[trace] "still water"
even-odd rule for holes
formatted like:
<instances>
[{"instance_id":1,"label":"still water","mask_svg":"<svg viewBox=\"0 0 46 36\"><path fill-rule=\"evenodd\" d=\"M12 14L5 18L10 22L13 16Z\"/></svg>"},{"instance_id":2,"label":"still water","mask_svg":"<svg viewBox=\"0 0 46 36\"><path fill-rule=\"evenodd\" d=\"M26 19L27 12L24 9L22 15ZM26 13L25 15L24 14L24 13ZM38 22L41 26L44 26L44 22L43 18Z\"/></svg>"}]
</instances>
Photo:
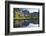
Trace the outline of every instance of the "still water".
<instances>
[{"instance_id":1,"label":"still water","mask_svg":"<svg viewBox=\"0 0 46 36\"><path fill-rule=\"evenodd\" d=\"M15 20L14 28L15 27L38 27L39 25L39 20Z\"/></svg>"}]
</instances>

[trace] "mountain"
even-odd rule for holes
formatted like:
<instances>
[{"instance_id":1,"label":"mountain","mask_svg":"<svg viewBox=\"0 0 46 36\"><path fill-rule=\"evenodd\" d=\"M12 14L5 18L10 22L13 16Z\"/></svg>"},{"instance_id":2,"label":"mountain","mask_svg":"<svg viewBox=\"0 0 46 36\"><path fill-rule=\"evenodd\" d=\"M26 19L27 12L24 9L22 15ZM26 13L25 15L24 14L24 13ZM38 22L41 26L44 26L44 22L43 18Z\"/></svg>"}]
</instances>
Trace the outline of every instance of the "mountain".
<instances>
[{"instance_id":1,"label":"mountain","mask_svg":"<svg viewBox=\"0 0 46 36\"><path fill-rule=\"evenodd\" d=\"M38 17L39 16L39 12L34 12L29 14L34 17Z\"/></svg>"},{"instance_id":2,"label":"mountain","mask_svg":"<svg viewBox=\"0 0 46 36\"><path fill-rule=\"evenodd\" d=\"M29 15L29 11L28 10L24 10L22 11L25 15Z\"/></svg>"}]
</instances>

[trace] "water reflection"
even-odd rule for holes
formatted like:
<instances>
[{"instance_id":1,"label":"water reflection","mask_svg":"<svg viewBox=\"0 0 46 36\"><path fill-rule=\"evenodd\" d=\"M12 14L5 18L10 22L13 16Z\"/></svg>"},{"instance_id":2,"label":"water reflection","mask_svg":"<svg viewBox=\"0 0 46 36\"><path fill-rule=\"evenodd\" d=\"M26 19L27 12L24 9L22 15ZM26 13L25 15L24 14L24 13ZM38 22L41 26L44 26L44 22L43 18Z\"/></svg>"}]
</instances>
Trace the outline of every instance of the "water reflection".
<instances>
[{"instance_id":1,"label":"water reflection","mask_svg":"<svg viewBox=\"0 0 46 36\"><path fill-rule=\"evenodd\" d=\"M32 20L28 19L30 20L24 20L26 19L22 20L23 19L19 20L15 20L14 25L14 27L27 27L28 26L29 28L29 24L30 26L33 26L31 25L30 24L38 25L36 24L39 24L39 20L38 19Z\"/></svg>"}]
</instances>

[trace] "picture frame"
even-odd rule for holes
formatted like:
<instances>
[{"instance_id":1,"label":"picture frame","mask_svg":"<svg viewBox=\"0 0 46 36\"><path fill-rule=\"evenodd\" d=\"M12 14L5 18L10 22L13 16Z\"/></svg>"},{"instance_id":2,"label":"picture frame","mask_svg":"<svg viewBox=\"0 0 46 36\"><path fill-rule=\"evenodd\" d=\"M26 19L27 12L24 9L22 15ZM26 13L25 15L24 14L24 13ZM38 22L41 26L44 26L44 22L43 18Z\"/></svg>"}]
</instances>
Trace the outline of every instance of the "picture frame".
<instances>
[{"instance_id":1,"label":"picture frame","mask_svg":"<svg viewBox=\"0 0 46 36\"><path fill-rule=\"evenodd\" d=\"M44 6L45 4L44 3L38 3L38 2L18 2L18 1L5 1L5 35L17 35L17 34L34 34L34 33L44 33L45 30L44 29L46 28L44 26L45 24L44 23L45 21L44 21L44 16L45 16L45 7ZM24 10L25 9L29 10L30 12L37 12L38 11L39 14L38 15L39 17L37 18L37 20L35 20L36 21L38 20L38 22L37 23L39 26L41 26L41 27L38 27L38 26L37 27L33 27L31 28L31 27L27 27L27 28L21 26L21 27L17 25L13 25L13 24L19 24L20 22L17 21L17 22L16 21L12 21L13 20L13 16L15 16L16 13L16 9L18 13L18 9ZM32 19L27 20L27 17L26 20L24 19L24 17L23 18L24 19L24 23L25 23L25 21L27 20L28 21ZM15 17L16 18L16 20L18 20L17 17ZM23 11L20 16L23 14ZM12 25L15 27L12 27ZM36 30L34 31L35 28ZM33 22L35 21L33 20ZM16 28L16 26L18 27ZM20 13L20 10L19 13ZM13 22L13 23L10 23ZM15 30L12 30L15 29ZM27 13L27 11L26 12ZM12 16L12 15L14 15ZM43 16L41 17L41 16ZM19 20L20 21L20 19ZM43 21L41 22L41 21ZM24 25L24 26L26 26ZM38 10L39 9L39 10ZM32 11L31 11L32 10ZM14 13L13 12L14 12ZM31 14L31 13L30 13ZM36 14L36 13L35 13ZM17 16L17 15L16 15ZM34 17L33 17L34 18ZM15 20L15 19L14 19ZM22 20L22 19L21 19ZM22 23L22 22L21 22ZM27 23L27 22L26 22ZM36 22L35 22L36 23ZM40 24L40 25L39 24ZM20 28L19 27L20 27ZM33 31L32 31L33 30Z\"/></svg>"}]
</instances>

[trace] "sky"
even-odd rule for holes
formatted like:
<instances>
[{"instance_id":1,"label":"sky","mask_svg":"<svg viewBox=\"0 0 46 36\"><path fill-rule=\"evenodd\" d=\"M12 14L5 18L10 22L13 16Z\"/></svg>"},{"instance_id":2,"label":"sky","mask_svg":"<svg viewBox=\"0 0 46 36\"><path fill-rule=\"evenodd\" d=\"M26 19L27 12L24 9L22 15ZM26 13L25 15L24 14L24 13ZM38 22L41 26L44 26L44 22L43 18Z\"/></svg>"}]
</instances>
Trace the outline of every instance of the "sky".
<instances>
[{"instance_id":1,"label":"sky","mask_svg":"<svg viewBox=\"0 0 46 36\"><path fill-rule=\"evenodd\" d=\"M38 12L38 8L21 8L21 10L28 10L30 12L28 13Z\"/></svg>"}]
</instances>

